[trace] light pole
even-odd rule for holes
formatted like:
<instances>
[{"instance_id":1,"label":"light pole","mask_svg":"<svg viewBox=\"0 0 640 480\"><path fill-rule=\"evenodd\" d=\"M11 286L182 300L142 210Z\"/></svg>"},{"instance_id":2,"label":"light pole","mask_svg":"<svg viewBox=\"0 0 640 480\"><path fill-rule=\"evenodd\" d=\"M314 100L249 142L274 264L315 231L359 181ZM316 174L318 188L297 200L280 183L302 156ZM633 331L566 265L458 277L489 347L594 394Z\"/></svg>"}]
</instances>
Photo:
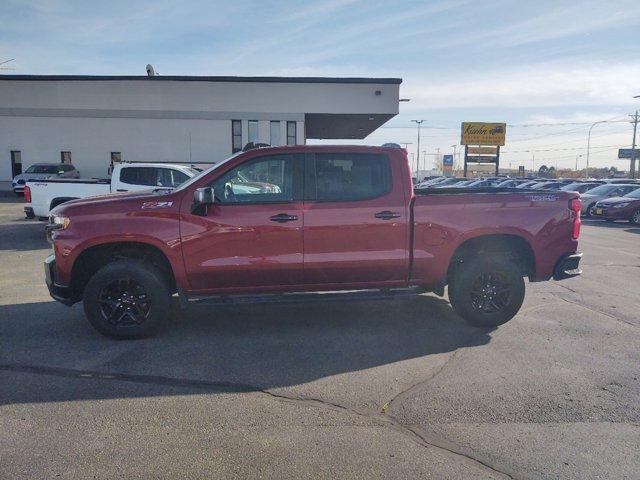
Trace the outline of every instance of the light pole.
<instances>
[{"instance_id":1,"label":"light pole","mask_svg":"<svg viewBox=\"0 0 640 480\"><path fill-rule=\"evenodd\" d=\"M576 155L575 168L576 173L578 170L578 159L582 157L584 155Z\"/></svg>"},{"instance_id":2,"label":"light pole","mask_svg":"<svg viewBox=\"0 0 640 480\"><path fill-rule=\"evenodd\" d=\"M457 144L456 144L449 146L453 148L453 159L452 172L452 176L456 175L453 173L455 169L456 161L456 155Z\"/></svg>"},{"instance_id":3,"label":"light pole","mask_svg":"<svg viewBox=\"0 0 640 480\"><path fill-rule=\"evenodd\" d=\"M422 123L426 121L427 120L422 119L420 120L412 120L412 122L416 123L418 127L417 140L417 147L416 166L417 164L416 171L417 175L419 175L420 161L420 128Z\"/></svg>"},{"instance_id":4,"label":"light pole","mask_svg":"<svg viewBox=\"0 0 640 480\"><path fill-rule=\"evenodd\" d=\"M586 178L588 178L589 163L590 153L590 142L591 132L593 128L594 127L599 124L605 123L609 123L609 121L607 120L603 120L601 121L597 121L592 124L589 129L588 134L588 139L586 157L585 179Z\"/></svg>"},{"instance_id":5,"label":"light pole","mask_svg":"<svg viewBox=\"0 0 640 480\"><path fill-rule=\"evenodd\" d=\"M631 156L632 156L630 168L630 172L631 178L636 179L636 173L635 169L636 165L636 149L635 151L636 143L636 137L638 121L639 121L638 111L636 110L633 123L634 125L633 137L632 146L632 151ZM632 97L636 99L640 98L640 95Z\"/></svg>"}]
</instances>

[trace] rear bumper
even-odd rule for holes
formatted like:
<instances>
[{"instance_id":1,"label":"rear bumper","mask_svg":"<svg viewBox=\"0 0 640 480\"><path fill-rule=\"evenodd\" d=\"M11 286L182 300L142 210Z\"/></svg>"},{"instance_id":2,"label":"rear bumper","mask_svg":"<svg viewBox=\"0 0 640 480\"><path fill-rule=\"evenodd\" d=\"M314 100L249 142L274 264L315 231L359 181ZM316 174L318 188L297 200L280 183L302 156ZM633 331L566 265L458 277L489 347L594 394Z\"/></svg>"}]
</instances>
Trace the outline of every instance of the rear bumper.
<instances>
[{"instance_id":1,"label":"rear bumper","mask_svg":"<svg viewBox=\"0 0 640 480\"><path fill-rule=\"evenodd\" d=\"M45 281L50 294L52 298L68 306L72 305L76 302L72 299L71 290L68 286L66 286L56 283L55 278L55 255L52 254L46 258L44 263L45 277Z\"/></svg>"},{"instance_id":2,"label":"rear bumper","mask_svg":"<svg viewBox=\"0 0 640 480\"><path fill-rule=\"evenodd\" d=\"M578 253L567 255L560 258L555 267L553 276L554 280L560 280L574 277L580 275L582 272L579 267L580 260L581 260L583 255L580 251Z\"/></svg>"}]
</instances>

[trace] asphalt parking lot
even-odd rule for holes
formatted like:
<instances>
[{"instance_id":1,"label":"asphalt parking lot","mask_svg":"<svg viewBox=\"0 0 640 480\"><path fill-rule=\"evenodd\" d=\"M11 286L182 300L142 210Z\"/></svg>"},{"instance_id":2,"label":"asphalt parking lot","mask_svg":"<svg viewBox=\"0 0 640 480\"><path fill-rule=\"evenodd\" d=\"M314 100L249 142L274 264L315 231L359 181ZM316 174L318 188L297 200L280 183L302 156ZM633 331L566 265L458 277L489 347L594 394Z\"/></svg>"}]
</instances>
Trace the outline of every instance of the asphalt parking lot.
<instances>
[{"instance_id":1,"label":"asphalt parking lot","mask_svg":"<svg viewBox=\"0 0 640 480\"><path fill-rule=\"evenodd\" d=\"M44 286L42 262L49 251L40 222L23 220L22 204L11 198L0 198L0 478L145 478L168 477L211 478L227 477L296 478L639 478L640 466L640 228L626 224L585 222L581 241L584 276L564 281L528 284L525 305L513 321L493 331L470 328L454 315L446 301L431 295L391 301L279 306L199 307L174 311L171 327L155 338L141 341L112 341L97 334L85 320L81 304L68 309L50 299Z\"/></svg>"}]
</instances>

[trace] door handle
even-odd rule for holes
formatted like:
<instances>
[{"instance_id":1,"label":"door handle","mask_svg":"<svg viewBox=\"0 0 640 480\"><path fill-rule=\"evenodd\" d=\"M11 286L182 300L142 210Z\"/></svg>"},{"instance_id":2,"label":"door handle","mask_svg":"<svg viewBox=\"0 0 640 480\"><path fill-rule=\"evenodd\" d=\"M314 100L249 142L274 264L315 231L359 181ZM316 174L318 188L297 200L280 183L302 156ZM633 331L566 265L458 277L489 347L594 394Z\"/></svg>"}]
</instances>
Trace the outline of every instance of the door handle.
<instances>
[{"instance_id":1,"label":"door handle","mask_svg":"<svg viewBox=\"0 0 640 480\"><path fill-rule=\"evenodd\" d=\"M374 215L375 217L380 219L387 220L395 218L399 218L401 215L400 213L389 211L382 211L380 212L379 212Z\"/></svg>"},{"instance_id":2,"label":"door handle","mask_svg":"<svg viewBox=\"0 0 640 480\"><path fill-rule=\"evenodd\" d=\"M290 215L285 213L281 213L270 217L270 220L276 222L280 223L284 223L297 220L298 216L294 215Z\"/></svg>"},{"instance_id":3,"label":"door handle","mask_svg":"<svg viewBox=\"0 0 640 480\"><path fill-rule=\"evenodd\" d=\"M126 192L129 190L123 189L118 189L115 191L120 192Z\"/></svg>"}]
</instances>

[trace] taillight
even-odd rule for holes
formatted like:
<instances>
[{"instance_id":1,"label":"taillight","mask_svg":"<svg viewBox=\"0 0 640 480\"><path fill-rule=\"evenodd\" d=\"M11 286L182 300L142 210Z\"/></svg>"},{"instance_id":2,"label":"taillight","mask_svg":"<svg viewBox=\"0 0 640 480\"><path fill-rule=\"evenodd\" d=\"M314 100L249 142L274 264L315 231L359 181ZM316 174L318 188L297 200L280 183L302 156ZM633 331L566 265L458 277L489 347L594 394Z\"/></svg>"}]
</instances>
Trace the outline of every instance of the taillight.
<instances>
[{"instance_id":1,"label":"taillight","mask_svg":"<svg viewBox=\"0 0 640 480\"><path fill-rule=\"evenodd\" d=\"M572 198L569 203L569 209L573 212L574 216L572 231L572 239L576 240L579 238L581 225L581 218L580 216L582 203L580 198Z\"/></svg>"},{"instance_id":2,"label":"taillight","mask_svg":"<svg viewBox=\"0 0 640 480\"><path fill-rule=\"evenodd\" d=\"M30 187L26 186L24 188L24 199L26 203L31 203L31 194Z\"/></svg>"}]
</instances>

